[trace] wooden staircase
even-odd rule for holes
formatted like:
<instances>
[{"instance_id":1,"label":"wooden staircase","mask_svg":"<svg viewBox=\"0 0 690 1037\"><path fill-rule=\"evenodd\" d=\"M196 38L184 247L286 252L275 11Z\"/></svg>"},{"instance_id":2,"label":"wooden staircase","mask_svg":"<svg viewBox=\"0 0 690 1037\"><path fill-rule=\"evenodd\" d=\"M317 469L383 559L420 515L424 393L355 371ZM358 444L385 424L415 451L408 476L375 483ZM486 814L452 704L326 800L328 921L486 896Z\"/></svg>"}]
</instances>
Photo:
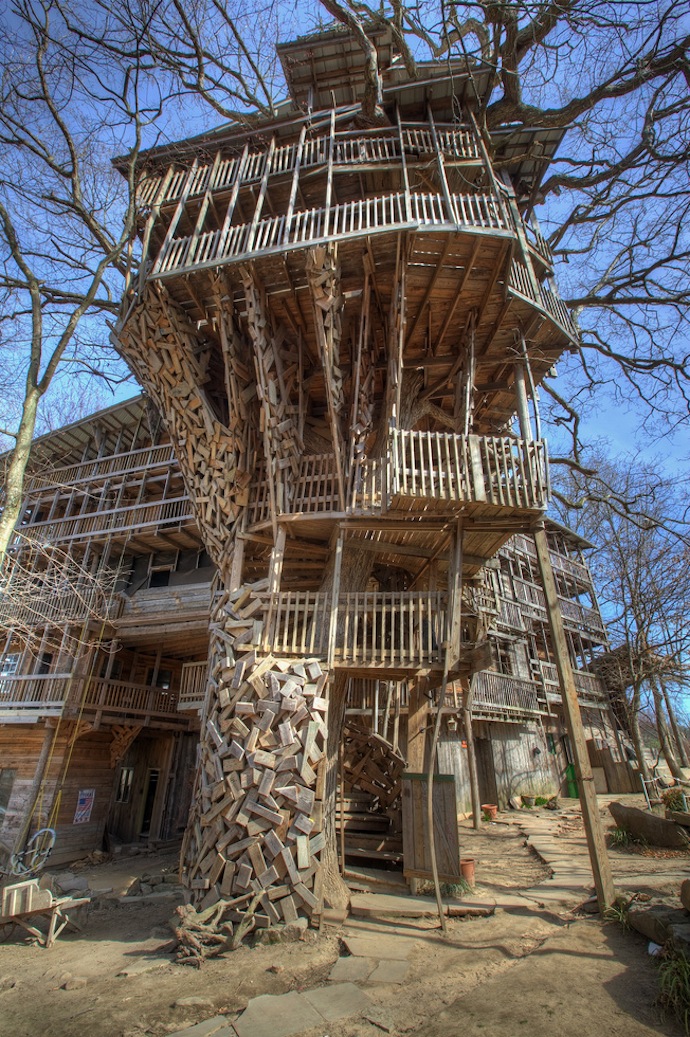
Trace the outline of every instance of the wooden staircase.
<instances>
[{"instance_id":1,"label":"wooden staircase","mask_svg":"<svg viewBox=\"0 0 690 1037\"><path fill-rule=\"evenodd\" d=\"M405 764L403 757L383 738L367 730L363 725L352 721L345 726L343 739L341 777L336 808L336 824L340 847L344 847L345 865L354 860L389 865L400 864L403 858L400 778Z\"/></svg>"}]
</instances>

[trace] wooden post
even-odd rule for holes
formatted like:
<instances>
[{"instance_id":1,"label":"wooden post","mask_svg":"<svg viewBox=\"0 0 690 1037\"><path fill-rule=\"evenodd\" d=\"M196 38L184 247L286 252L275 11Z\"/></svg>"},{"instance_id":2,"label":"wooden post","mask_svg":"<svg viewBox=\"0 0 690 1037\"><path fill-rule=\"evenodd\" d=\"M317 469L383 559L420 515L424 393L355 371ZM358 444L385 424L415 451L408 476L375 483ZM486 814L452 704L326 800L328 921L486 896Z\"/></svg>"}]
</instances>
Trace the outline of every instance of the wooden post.
<instances>
[{"instance_id":1,"label":"wooden post","mask_svg":"<svg viewBox=\"0 0 690 1037\"><path fill-rule=\"evenodd\" d=\"M473 828L478 831L482 825L481 799L479 791L479 785L475 743L473 734L471 709L473 690L471 681L463 681L462 714L468 753L468 771L470 787L473 822Z\"/></svg>"},{"instance_id":2,"label":"wooden post","mask_svg":"<svg viewBox=\"0 0 690 1037\"><path fill-rule=\"evenodd\" d=\"M525 369L523 361L518 361L514 366L514 373L516 404L521 435L522 439L527 443L533 442L533 439L526 386L526 380Z\"/></svg>"},{"instance_id":3,"label":"wooden post","mask_svg":"<svg viewBox=\"0 0 690 1037\"><path fill-rule=\"evenodd\" d=\"M328 668L332 669L334 662L337 629L338 611L344 535L340 529L335 547L334 569L328 637Z\"/></svg>"},{"instance_id":4,"label":"wooden post","mask_svg":"<svg viewBox=\"0 0 690 1037\"><path fill-rule=\"evenodd\" d=\"M283 239L285 243L289 242L289 238L297 195L301 165L307 129L306 122L302 128L297 146L290 194L286 215Z\"/></svg>"},{"instance_id":5,"label":"wooden post","mask_svg":"<svg viewBox=\"0 0 690 1037\"><path fill-rule=\"evenodd\" d=\"M592 771L589 759L574 679L548 546L545 528L541 527L534 535L538 562L545 595L549 625L558 674L567 729L571 744L587 841L599 908L602 914L615 900L615 890L604 839Z\"/></svg>"}]
</instances>

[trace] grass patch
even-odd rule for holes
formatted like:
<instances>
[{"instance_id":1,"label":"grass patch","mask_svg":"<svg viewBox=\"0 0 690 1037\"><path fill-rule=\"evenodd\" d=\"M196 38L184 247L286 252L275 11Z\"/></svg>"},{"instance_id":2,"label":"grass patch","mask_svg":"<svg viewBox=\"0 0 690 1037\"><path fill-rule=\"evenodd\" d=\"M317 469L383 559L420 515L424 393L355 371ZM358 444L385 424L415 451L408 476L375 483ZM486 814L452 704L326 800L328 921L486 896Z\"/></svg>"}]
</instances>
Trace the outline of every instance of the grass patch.
<instances>
[{"instance_id":1,"label":"grass patch","mask_svg":"<svg viewBox=\"0 0 690 1037\"><path fill-rule=\"evenodd\" d=\"M664 949L664 953L659 962L659 984L660 992L657 1001L663 1011L673 1015L683 1027L686 1035L690 1034L690 962L683 953L670 944Z\"/></svg>"},{"instance_id":2,"label":"grass patch","mask_svg":"<svg viewBox=\"0 0 690 1037\"><path fill-rule=\"evenodd\" d=\"M643 848L647 846L647 842L643 838L633 835L627 828L620 826L616 826L608 832L609 847L616 849L630 849L634 847L638 847Z\"/></svg>"},{"instance_id":3,"label":"grass patch","mask_svg":"<svg viewBox=\"0 0 690 1037\"><path fill-rule=\"evenodd\" d=\"M606 921L613 921L618 923L625 929L631 928L628 916L629 911L632 903L635 898L629 899L619 896L610 907L607 908L603 916Z\"/></svg>"},{"instance_id":4,"label":"grass patch","mask_svg":"<svg viewBox=\"0 0 690 1037\"><path fill-rule=\"evenodd\" d=\"M462 877L458 883L440 883L440 891L442 896L461 897L475 892L469 882Z\"/></svg>"}]
</instances>

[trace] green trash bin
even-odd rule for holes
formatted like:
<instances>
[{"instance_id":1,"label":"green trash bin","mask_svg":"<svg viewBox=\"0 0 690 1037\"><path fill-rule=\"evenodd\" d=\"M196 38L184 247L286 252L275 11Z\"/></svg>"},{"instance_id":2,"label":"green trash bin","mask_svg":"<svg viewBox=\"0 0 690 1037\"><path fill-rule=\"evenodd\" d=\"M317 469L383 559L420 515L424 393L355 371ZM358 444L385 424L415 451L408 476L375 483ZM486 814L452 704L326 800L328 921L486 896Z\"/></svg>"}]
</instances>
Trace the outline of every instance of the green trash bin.
<instances>
[{"instance_id":1,"label":"green trash bin","mask_svg":"<svg viewBox=\"0 0 690 1037\"><path fill-rule=\"evenodd\" d=\"M571 763L566 766L565 777L566 775L567 793L568 798L579 798L579 794L576 777L574 764Z\"/></svg>"}]
</instances>

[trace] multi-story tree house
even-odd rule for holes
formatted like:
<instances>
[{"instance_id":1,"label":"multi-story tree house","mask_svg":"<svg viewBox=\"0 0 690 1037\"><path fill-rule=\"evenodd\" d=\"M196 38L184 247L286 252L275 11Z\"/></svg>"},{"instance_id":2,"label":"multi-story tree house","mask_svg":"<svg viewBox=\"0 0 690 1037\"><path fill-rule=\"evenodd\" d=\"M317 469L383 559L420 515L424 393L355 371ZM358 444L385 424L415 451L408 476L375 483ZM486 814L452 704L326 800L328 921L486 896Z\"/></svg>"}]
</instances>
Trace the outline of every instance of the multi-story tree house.
<instances>
[{"instance_id":1,"label":"multi-story tree house","mask_svg":"<svg viewBox=\"0 0 690 1037\"><path fill-rule=\"evenodd\" d=\"M155 508L181 507L217 571L202 711L199 767L184 849L188 880L205 904L230 897L241 907L257 899L259 925L317 913L335 869L336 780L390 808L398 800L401 765L418 772L427 766L433 705L470 708L488 723L553 722L554 751L558 749L557 690L545 627L545 599L532 578L530 548L519 547L542 522L548 499L547 455L539 424L535 391L563 351L576 346L577 330L556 291L549 248L529 217L538 185L561 136L552 130L506 127L488 134L478 128L476 108L489 86L489 69L456 61L418 65L416 80L409 77L385 31L376 34L383 98L373 124L360 118L365 58L348 33L335 31L279 47L290 96L273 117L254 116L146 155L141 167L144 266L125 296L114 342L155 404L177 459L157 485L161 494L181 478L185 499L154 504L146 548L183 549ZM594 646L586 606L572 599L583 591L576 559L560 583L572 611L571 634ZM344 724L348 709L372 716L373 731ZM529 774L549 750L529 739ZM147 505L122 497L111 513Z\"/></svg>"},{"instance_id":2,"label":"multi-story tree house","mask_svg":"<svg viewBox=\"0 0 690 1037\"><path fill-rule=\"evenodd\" d=\"M36 440L24 507L10 555L11 570L0 609L2 648L0 663L0 844L11 849L20 836L48 822L58 831L53 860L59 862L102 847L105 828L111 838L127 842L174 837L185 828L194 777L199 713L203 706L208 664L210 590L214 569L205 553L173 449L150 406L140 397ZM505 804L513 794L573 793L571 763L534 545L529 535L517 534L503 547L481 581L482 610L487 622L488 650L473 678L473 725L482 801ZM548 534L593 763L601 789L625 791L627 776L611 721L607 692L591 668L605 644L605 634L579 538L550 523ZM398 802L392 811L364 787L347 788L338 822L344 833L345 864L404 861ZM354 729L384 738L393 753L405 754L411 681L384 677L348 680L346 720ZM446 694L439 752L442 772L455 774L458 810L471 809L466 741L461 715L462 686L451 683ZM276 630L276 646L289 657L289 625ZM78 810L80 793L93 791L89 820Z\"/></svg>"}]
</instances>

